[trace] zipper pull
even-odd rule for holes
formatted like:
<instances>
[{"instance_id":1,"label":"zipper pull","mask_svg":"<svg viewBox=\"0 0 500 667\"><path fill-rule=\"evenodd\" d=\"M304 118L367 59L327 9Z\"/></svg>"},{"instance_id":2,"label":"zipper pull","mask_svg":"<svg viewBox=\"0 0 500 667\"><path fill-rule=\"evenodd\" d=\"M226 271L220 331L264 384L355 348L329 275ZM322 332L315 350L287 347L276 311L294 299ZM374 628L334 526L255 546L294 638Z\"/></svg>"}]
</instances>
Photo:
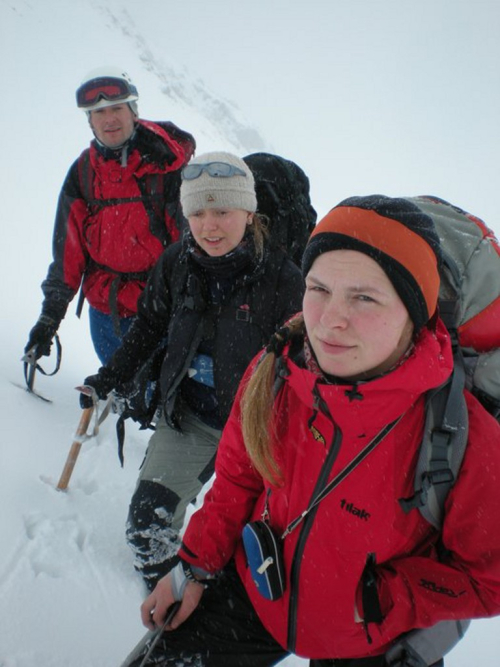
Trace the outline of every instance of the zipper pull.
<instances>
[{"instance_id":1,"label":"zipper pull","mask_svg":"<svg viewBox=\"0 0 500 667\"><path fill-rule=\"evenodd\" d=\"M269 523L269 519L270 517L268 503L269 503L269 499L272 489L270 488L269 487L266 493L265 502L263 510L261 517L261 520L266 523Z\"/></svg>"}]
</instances>

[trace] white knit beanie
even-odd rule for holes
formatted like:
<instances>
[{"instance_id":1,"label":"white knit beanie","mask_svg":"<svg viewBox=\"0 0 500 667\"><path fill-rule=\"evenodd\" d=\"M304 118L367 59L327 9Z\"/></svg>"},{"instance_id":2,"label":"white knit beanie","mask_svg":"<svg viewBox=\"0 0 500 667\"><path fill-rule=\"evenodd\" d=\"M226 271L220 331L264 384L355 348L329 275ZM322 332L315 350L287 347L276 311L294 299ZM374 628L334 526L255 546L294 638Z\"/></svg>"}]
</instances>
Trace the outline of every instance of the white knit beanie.
<instances>
[{"instance_id":1,"label":"white knit beanie","mask_svg":"<svg viewBox=\"0 0 500 667\"><path fill-rule=\"evenodd\" d=\"M246 175L236 175L228 177L212 177L204 170L198 178L190 180L182 180L180 192L180 198L184 216L187 218L195 212L205 209L214 208L240 209L254 213L257 208L257 201L253 174L244 161L235 155L225 152L210 152L198 156L190 161L188 165L201 164L207 164L213 162L222 162L241 169Z\"/></svg>"}]
</instances>

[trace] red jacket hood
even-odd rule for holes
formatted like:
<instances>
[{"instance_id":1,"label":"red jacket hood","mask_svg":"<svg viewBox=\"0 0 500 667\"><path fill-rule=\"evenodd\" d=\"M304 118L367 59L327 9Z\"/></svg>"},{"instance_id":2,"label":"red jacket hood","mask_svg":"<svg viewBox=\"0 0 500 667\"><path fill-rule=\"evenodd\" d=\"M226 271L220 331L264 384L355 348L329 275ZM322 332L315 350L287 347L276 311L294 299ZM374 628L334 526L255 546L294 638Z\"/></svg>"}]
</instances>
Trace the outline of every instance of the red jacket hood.
<instances>
[{"instance_id":1,"label":"red jacket hood","mask_svg":"<svg viewBox=\"0 0 500 667\"><path fill-rule=\"evenodd\" d=\"M407 410L423 393L441 385L451 373L453 366L453 359L448 332L442 322L438 321L436 329L432 331L426 328L422 330L412 352L398 368L378 378L365 382L341 384L327 384L319 382L319 377L307 370L299 367L287 357L286 361L290 374L286 380L290 388L305 406L314 409L314 386L329 405L334 422L344 431L352 428L353 410L369 431L377 431Z\"/></svg>"}]
</instances>

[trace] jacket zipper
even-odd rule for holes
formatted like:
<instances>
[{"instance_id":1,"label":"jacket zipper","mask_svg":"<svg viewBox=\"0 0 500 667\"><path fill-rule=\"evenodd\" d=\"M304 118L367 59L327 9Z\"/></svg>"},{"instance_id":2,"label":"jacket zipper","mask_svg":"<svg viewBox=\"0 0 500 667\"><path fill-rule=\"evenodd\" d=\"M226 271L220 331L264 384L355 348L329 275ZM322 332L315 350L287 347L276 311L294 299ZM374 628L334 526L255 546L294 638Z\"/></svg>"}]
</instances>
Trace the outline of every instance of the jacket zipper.
<instances>
[{"instance_id":1,"label":"jacket zipper","mask_svg":"<svg viewBox=\"0 0 500 667\"><path fill-rule=\"evenodd\" d=\"M288 626L287 649L294 654L296 645L297 633L297 613L299 598L299 583L302 558L308 536L318 509L318 504L306 517L301 528L292 563L290 582L290 593L288 613ZM311 498L315 498L325 486L339 452L342 440L342 431L337 427L325 402L321 397L315 385L313 390L314 396L314 412L312 420L319 409L329 420L332 424L334 431L330 449L315 486Z\"/></svg>"}]
</instances>

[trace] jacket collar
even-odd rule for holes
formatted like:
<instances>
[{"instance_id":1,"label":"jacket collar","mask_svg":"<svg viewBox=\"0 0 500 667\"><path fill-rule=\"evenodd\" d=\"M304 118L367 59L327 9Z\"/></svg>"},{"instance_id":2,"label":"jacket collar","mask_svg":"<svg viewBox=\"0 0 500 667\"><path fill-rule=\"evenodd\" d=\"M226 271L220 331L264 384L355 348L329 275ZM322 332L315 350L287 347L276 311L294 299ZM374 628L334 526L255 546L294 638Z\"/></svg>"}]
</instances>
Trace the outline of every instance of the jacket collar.
<instances>
[{"instance_id":1,"label":"jacket collar","mask_svg":"<svg viewBox=\"0 0 500 667\"><path fill-rule=\"evenodd\" d=\"M375 428L389 422L405 412L426 392L441 385L450 375L453 367L453 359L449 335L443 323L439 319L434 330L424 328L420 334L410 355L392 371L382 376L366 382L339 384L327 384L314 373L300 366L287 356L285 349L285 360L288 371L286 382L302 403L312 409L316 409L315 395L319 394L325 400L336 423L341 426L352 427L353 413L365 423L372 423Z\"/></svg>"},{"instance_id":2,"label":"jacket collar","mask_svg":"<svg viewBox=\"0 0 500 667\"><path fill-rule=\"evenodd\" d=\"M147 173L164 173L179 170L185 162L185 155L184 150L180 144L168 135L166 130L156 123L140 119L136 122L133 134L125 144L116 149L109 149L95 138L91 141L91 145L96 152L103 160L118 162L123 167L128 166L131 156L136 155L139 159L135 168L139 177Z\"/></svg>"}]
</instances>

